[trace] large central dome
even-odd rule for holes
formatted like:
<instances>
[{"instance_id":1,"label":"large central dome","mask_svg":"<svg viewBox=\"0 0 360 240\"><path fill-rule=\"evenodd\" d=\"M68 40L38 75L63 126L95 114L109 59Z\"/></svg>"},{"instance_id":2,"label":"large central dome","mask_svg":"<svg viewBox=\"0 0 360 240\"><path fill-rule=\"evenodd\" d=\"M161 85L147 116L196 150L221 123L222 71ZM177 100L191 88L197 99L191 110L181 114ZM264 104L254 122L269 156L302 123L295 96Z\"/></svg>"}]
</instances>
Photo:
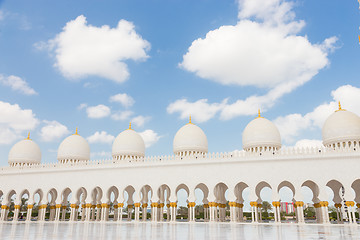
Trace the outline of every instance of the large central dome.
<instances>
[{"instance_id":1,"label":"large central dome","mask_svg":"<svg viewBox=\"0 0 360 240\"><path fill-rule=\"evenodd\" d=\"M175 155L180 156L192 155L197 154L202 155L208 153L208 143L207 138L205 134L201 128L192 123L190 118L189 123L179 129L176 134L173 141L173 150Z\"/></svg>"},{"instance_id":2,"label":"large central dome","mask_svg":"<svg viewBox=\"0 0 360 240\"><path fill-rule=\"evenodd\" d=\"M278 129L274 123L263 117L262 118L259 111L258 117L251 121L245 128L243 132L242 138L243 148L246 151L252 151L252 152L277 150L281 148L281 137Z\"/></svg>"},{"instance_id":3,"label":"large central dome","mask_svg":"<svg viewBox=\"0 0 360 240\"><path fill-rule=\"evenodd\" d=\"M131 128L131 123L128 129L120 133L115 139L113 143L112 150L112 155L115 160L122 160L126 158L131 159L137 159L145 156L145 144L143 139L137 132L132 129Z\"/></svg>"},{"instance_id":4,"label":"large central dome","mask_svg":"<svg viewBox=\"0 0 360 240\"><path fill-rule=\"evenodd\" d=\"M348 146L349 147L353 145L356 146L359 144L360 138L360 117L353 113L342 108L339 102L339 109L329 116L325 122L323 126L322 131L323 145L327 147L337 148L344 147Z\"/></svg>"}]
</instances>

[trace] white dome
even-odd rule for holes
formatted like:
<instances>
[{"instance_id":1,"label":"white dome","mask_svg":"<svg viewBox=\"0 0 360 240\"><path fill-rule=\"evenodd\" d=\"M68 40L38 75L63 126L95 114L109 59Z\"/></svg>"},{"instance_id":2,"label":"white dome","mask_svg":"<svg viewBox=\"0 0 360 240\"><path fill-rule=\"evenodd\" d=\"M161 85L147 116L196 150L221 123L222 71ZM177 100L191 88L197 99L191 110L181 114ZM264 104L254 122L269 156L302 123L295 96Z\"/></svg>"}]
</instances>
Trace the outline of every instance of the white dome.
<instances>
[{"instance_id":1,"label":"white dome","mask_svg":"<svg viewBox=\"0 0 360 240\"><path fill-rule=\"evenodd\" d=\"M360 141L360 117L353 113L340 108L328 117L323 126L322 131L323 145L329 147L331 144L344 142L346 143L350 141Z\"/></svg>"},{"instance_id":2,"label":"white dome","mask_svg":"<svg viewBox=\"0 0 360 240\"><path fill-rule=\"evenodd\" d=\"M76 133L64 139L61 143L58 149L58 153L57 157L58 161L62 162L63 161L88 161L90 158L90 148L88 142L81 136Z\"/></svg>"},{"instance_id":3,"label":"white dome","mask_svg":"<svg viewBox=\"0 0 360 240\"><path fill-rule=\"evenodd\" d=\"M281 137L278 129L274 123L263 117L259 116L250 122L245 128L243 132L242 138L243 148L244 150L248 151L257 147L275 148L275 150L281 148Z\"/></svg>"},{"instance_id":4,"label":"white dome","mask_svg":"<svg viewBox=\"0 0 360 240\"><path fill-rule=\"evenodd\" d=\"M175 135L173 142L173 150L175 155L179 155L181 153L189 154L206 153L208 152L208 143L207 138L205 134L200 127L197 126L190 121L189 123L179 129Z\"/></svg>"},{"instance_id":5,"label":"white dome","mask_svg":"<svg viewBox=\"0 0 360 240\"><path fill-rule=\"evenodd\" d=\"M112 150L112 154L113 158L118 159L122 159L126 157L133 158L145 157L145 144L143 139L137 132L130 128L126 130L120 133L115 139L113 143Z\"/></svg>"},{"instance_id":6,"label":"white dome","mask_svg":"<svg viewBox=\"0 0 360 240\"><path fill-rule=\"evenodd\" d=\"M35 142L28 138L23 140L22 140L15 144L11 149L9 153L8 160L9 165L18 165L16 164L25 165L40 164L41 162L41 152L39 147Z\"/></svg>"}]
</instances>

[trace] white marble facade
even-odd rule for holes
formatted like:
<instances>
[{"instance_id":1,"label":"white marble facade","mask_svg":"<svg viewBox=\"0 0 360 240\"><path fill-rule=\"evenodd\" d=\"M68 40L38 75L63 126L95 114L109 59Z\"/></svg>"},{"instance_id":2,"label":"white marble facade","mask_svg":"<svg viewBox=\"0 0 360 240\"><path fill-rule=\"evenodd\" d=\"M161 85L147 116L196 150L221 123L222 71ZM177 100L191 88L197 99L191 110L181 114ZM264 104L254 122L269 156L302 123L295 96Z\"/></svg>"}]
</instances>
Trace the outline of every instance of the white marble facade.
<instances>
[{"instance_id":1,"label":"white marble facade","mask_svg":"<svg viewBox=\"0 0 360 240\"><path fill-rule=\"evenodd\" d=\"M140 135L130 127L118 135L114 141L112 151L112 159L106 160L90 161L90 148L86 140L77 133L66 138L59 146L57 163L41 164L41 152L37 144L29 137L15 144L9 154L9 166L0 168L0 196L2 196L0 220L7 221L11 199L14 199L14 221L18 220L23 210L27 211L27 221L30 217L36 200L38 208L38 221L88 221L108 221L111 212L111 220L121 222L125 208L134 214L134 221L144 221L143 214L151 209L150 221L176 221L177 207L177 193L181 188L187 192L188 220L195 221L195 211L196 201L195 188L203 191L204 221L226 221L226 203L230 208L230 222L242 222L244 205L243 190L249 188L252 223L261 222L261 190L268 186L272 191L272 202L275 222L281 223L279 190L284 187L292 189L297 223L304 223L304 200L301 189L304 185L312 190L317 223L329 224L327 187L334 192L333 200L338 211L339 221L345 219L352 224L356 223L355 211L359 211L360 201L360 117L353 113L342 109L339 103L339 109L329 116L324 125L322 131L324 148L281 148L281 137L277 128L271 121L259 116L247 125L243 133L243 151L226 153L208 153L207 137L201 129L190 121L175 134L173 145L174 155L150 157L145 156L145 145ZM30 198L24 205L21 200L26 195Z\"/></svg>"}]
</instances>

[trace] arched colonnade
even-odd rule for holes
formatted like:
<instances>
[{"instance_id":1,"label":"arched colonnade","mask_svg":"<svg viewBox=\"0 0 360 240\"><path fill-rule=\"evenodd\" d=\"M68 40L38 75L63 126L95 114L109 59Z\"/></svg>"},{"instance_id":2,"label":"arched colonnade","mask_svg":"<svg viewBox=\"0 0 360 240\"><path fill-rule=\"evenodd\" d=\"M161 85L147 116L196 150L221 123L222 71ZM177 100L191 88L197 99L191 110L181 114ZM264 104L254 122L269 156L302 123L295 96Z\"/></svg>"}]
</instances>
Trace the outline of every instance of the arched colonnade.
<instances>
[{"instance_id":1,"label":"arched colonnade","mask_svg":"<svg viewBox=\"0 0 360 240\"><path fill-rule=\"evenodd\" d=\"M266 187L271 189L274 220L277 224L281 222L280 207L281 200L279 193L282 188L286 187L290 189L293 195L292 201L295 208L296 221L304 224L304 199L301 189L305 187L309 188L313 194L312 203L315 209L317 223L329 223L327 186L334 194L333 201L337 211L337 219L340 224L345 217L349 223L356 223L355 210L360 211L360 179L354 180L350 186L344 185L339 181L333 179L323 184L318 184L311 180L301 181L298 185L286 180L276 184L264 181L253 184L242 182L232 185L221 182L212 184L200 183L194 184L182 183L172 186L165 184L158 186L147 185L137 186L130 185L121 187L116 185L107 187L101 186L87 187L83 186L45 189L13 189L6 191L0 190L1 206L0 221L8 221L9 211L13 211L13 220L17 221L21 219L28 221L32 220L35 205L38 215L34 217L39 221L110 221L122 221L125 215L128 220L141 221L148 221L148 214L151 221L177 221L178 193L181 189L187 192L188 221L196 221L196 202L201 202L204 209L203 219L210 222L219 221L244 222L244 189L248 190L251 213L251 222L262 222L261 209L263 201L260 193ZM196 199L195 191L201 190L203 194L203 199ZM25 196L29 197L27 201L23 201ZM21 217L26 212L26 218ZM227 218L227 209L230 214ZM345 212L346 216L341 215Z\"/></svg>"}]
</instances>

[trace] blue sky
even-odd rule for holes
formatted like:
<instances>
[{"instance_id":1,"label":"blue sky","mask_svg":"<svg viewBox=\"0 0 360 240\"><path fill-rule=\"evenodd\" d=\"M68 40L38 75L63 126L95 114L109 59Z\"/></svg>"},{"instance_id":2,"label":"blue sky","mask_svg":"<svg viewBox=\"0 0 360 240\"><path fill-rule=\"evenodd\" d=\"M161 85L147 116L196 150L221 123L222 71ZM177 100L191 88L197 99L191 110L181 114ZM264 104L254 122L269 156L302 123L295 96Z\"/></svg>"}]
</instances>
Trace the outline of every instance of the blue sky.
<instances>
[{"instance_id":1,"label":"blue sky","mask_svg":"<svg viewBox=\"0 0 360 240\"><path fill-rule=\"evenodd\" d=\"M278 124L284 146L297 146L319 145L321 138L321 126L328 115L337 108L337 101L341 101L344 108L360 114L360 84L358 76L360 64L360 47L358 41L360 18L359 4L356 0L346 1L305 0L291 1L270 0L266 1L233 0L165 1L160 0L82 1L0 1L0 144L1 164L7 166L7 156L11 146L31 132L31 138L39 144L43 155L42 162L55 162L57 149L61 141L78 127L80 134L89 140L93 159L110 157L112 139L132 122L135 130L142 133L147 143L146 155L167 155L172 153L172 140L177 130L188 121L188 115L192 115L193 121L203 129L208 138L210 152L224 152L242 149L241 137L243 129L257 114L258 108L262 109L263 116Z\"/></svg>"}]
</instances>

